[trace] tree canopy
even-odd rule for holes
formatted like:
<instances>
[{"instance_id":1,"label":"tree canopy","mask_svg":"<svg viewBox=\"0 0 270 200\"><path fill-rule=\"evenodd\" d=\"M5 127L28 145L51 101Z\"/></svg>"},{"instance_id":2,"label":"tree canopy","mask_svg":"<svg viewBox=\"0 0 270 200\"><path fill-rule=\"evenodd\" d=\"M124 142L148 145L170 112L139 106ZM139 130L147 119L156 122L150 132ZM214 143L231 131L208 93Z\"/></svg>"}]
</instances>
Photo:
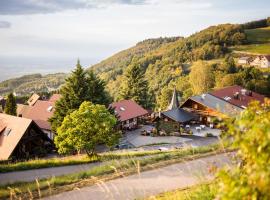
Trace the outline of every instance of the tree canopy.
<instances>
[{"instance_id":1,"label":"tree canopy","mask_svg":"<svg viewBox=\"0 0 270 200\"><path fill-rule=\"evenodd\" d=\"M71 73L70 76L66 79L65 84L61 87L60 92L61 96L60 100L56 102L54 115L48 120L51 122L52 128L55 132L58 127L60 127L63 120L65 116L77 109L78 109L82 102L86 101L90 101L94 103L102 104L107 105L109 104L110 100L109 96L105 90L104 82L94 75L93 71L85 71L80 64L79 60L76 67Z\"/></svg>"},{"instance_id":2,"label":"tree canopy","mask_svg":"<svg viewBox=\"0 0 270 200\"><path fill-rule=\"evenodd\" d=\"M149 106L148 85L148 83L145 78L143 68L138 64L134 64L129 67L126 71L124 75L124 79L121 85L119 95L119 99L131 99L138 103L146 108L150 107Z\"/></svg>"},{"instance_id":3,"label":"tree canopy","mask_svg":"<svg viewBox=\"0 0 270 200\"><path fill-rule=\"evenodd\" d=\"M262 105L258 102L253 102L232 124L231 122L227 124L228 128L228 135L233 138L233 147L238 149L237 154L242 163L231 170L223 170L219 175L220 182L219 187L219 191L217 199L226 200L243 200L258 199L265 200L270 199L269 187L270 185L270 171L269 167L270 153L270 101L268 100Z\"/></svg>"},{"instance_id":4,"label":"tree canopy","mask_svg":"<svg viewBox=\"0 0 270 200\"><path fill-rule=\"evenodd\" d=\"M117 142L119 135L117 131L116 132L114 128L117 122L117 118L109 112L104 105L100 105L85 101L81 105L78 110L74 111L65 117L63 122L57 130L57 134L55 138L55 143L59 153L64 154L71 153L75 151L79 152L84 151L90 156L95 154L96 145L104 143L110 147L111 147Z\"/></svg>"},{"instance_id":5,"label":"tree canopy","mask_svg":"<svg viewBox=\"0 0 270 200\"><path fill-rule=\"evenodd\" d=\"M7 114L16 116L17 114L17 108L15 96L14 97L13 93L10 93L7 97L6 103L4 111Z\"/></svg>"}]
</instances>

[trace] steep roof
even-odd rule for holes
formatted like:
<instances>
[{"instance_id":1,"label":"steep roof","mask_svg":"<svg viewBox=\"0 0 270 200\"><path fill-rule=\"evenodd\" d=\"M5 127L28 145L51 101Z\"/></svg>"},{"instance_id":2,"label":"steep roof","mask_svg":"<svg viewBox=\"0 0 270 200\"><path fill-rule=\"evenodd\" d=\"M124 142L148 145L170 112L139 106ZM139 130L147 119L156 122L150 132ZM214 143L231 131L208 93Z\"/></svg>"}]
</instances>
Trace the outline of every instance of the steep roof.
<instances>
[{"instance_id":1,"label":"steep roof","mask_svg":"<svg viewBox=\"0 0 270 200\"><path fill-rule=\"evenodd\" d=\"M61 97L61 94L54 94L50 97L49 101L54 102L58 101Z\"/></svg>"},{"instance_id":2,"label":"steep roof","mask_svg":"<svg viewBox=\"0 0 270 200\"><path fill-rule=\"evenodd\" d=\"M111 104L110 107L114 108L115 111L118 116L119 116L120 120L121 121L125 121L134 118L142 116L148 114L148 111L146 110L142 107L132 100L121 100L123 101L116 102Z\"/></svg>"},{"instance_id":3,"label":"steep roof","mask_svg":"<svg viewBox=\"0 0 270 200\"><path fill-rule=\"evenodd\" d=\"M250 102L256 100L262 103L264 102L264 100L265 96L245 89L246 88L240 87L242 86L234 85L236 86L232 86L226 87L209 93L212 95L229 103L242 108L246 108Z\"/></svg>"},{"instance_id":4,"label":"steep roof","mask_svg":"<svg viewBox=\"0 0 270 200\"><path fill-rule=\"evenodd\" d=\"M265 55L265 57L268 61L269 63L270 61L270 55Z\"/></svg>"},{"instance_id":5,"label":"steep roof","mask_svg":"<svg viewBox=\"0 0 270 200\"><path fill-rule=\"evenodd\" d=\"M219 112L224 114L228 116L234 116L235 114L239 114L243 109L229 103L224 100L218 98L210 94L205 94L201 95L198 95L190 97L190 99L200 104ZM182 107L184 105L183 103Z\"/></svg>"},{"instance_id":6,"label":"steep roof","mask_svg":"<svg viewBox=\"0 0 270 200\"><path fill-rule=\"evenodd\" d=\"M32 120L24 118L12 116L10 115L0 113L0 160L5 160L9 158L19 142L22 137L32 122Z\"/></svg>"},{"instance_id":7,"label":"steep roof","mask_svg":"<svg viewBox=\"0 0 270 200\"><path fill-rule=\"evenodd\" d=\"M38 94L34 93L28 100L28 102L27 100L28 105L33 106L40 98L40 96Z\"/></svg>"},{"instance_id":8,"label":"steep roof","mask_svg":"<svg viewBox=\"0 0 270 200\"><path fill-rule=\"evenodd\" d=\"M17 113L17 116L20 116L27 115L25 114L29 111L30 107L29 105L19 104L17 104L17 111L16 109Z\"/></svg>"},{"instance_id":9,"label":"steep roof","mask_svg":"<svg viewBox=\"0 0 270 200\"><path fill-rule=\"evenodd\" d=\"M38 100L35 104L35 105L30 107L28 111L22 115L23 117L34 120L37 125L42 129L51 130L51 126L49 122L48 123L48 119L52 117L54 110L54 106L55 102Z\"/></svg>"},{"instance_id":10,"label":"steep roof","mask_svg":"<svg viewBox=\"0 0 270 200\"><path fill-rule=\"evenodd\" d=\"M170 105L168 106L167 110L170 110L178 108L179 106L178 98L176 97L178 97L177 94L175 87L173 93L173 94Z\"/></svg>"},{"instance_id":11,"label":"steep roof","mask_svg":"<svg viewBox=\"0 0 270 200\"><path fill-rule=\"evenodd\" d=\"M181 108L174 108L176 109L167 110L169 111L162 112L162 114L171 119L178 122L184 123L196 118L197 117L193 114L188 112Z\"/></svg>"}]
</instances>

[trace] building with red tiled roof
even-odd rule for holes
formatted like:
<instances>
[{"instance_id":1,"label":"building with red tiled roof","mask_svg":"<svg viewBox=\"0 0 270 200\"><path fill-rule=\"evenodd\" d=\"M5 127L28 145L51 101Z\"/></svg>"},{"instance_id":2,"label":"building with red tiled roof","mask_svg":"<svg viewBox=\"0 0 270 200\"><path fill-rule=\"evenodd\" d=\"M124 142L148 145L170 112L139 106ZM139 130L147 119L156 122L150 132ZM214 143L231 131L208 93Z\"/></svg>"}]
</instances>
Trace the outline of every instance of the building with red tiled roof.
<instances>
[{"instance_id":1,"label":"building with red tiled roof","mask_svg":"<svg viewBox=\"0 0 270 200\"><path fill-rule=\"evenodd\" d=\"M119 117L119 119L123 128L128 128L126 129L135 128L138 124L138 119L145 116L149 114L147 110L146 110L142 107L132 100L121 100L123 101L116 102L111 104L110 107L114 108L115 112Z\"/></svg>"},{"instance_id":2,"label":"building with red tiled roof","mask_svg":"<svg viewBox=\"0 0 270 200\"><path fill-rule=\"evenodd\" d=\"M49 101L54 102L58 101L59 99L60 101L61 95L62 94L53 94L49 99Z\"/></svg>"},{"instance_id":3,"label":"building with red tiled roof","mask_svg":"<svg viewBox=\"0 0 270 200\"><path fill-rule=\"evenodd\" d=\"M19 159L24 158L28 158L32 156L37 156L38 152L37 149L43 148L48 150L48 147L52 147L52 142L42 131L36 124L33 120L20 117L13 116L5 114L0 114L0 160L6 160L12 157Z\"/></svg>"},{"instance_id":4,"label":"building with red tiled roof","mask_svg":"<svg viewBox=\"0 0 270 200\"><path fill-rule=\"evenodd\" d=\"M251 101L258 101L262 103L264 102L265 96L252 91L246 89L240 86L236 85L235 86L231 86L220 89L214 91L209 93L210 94L231 104L245 109Z\"/></svg>"}]
</instances>

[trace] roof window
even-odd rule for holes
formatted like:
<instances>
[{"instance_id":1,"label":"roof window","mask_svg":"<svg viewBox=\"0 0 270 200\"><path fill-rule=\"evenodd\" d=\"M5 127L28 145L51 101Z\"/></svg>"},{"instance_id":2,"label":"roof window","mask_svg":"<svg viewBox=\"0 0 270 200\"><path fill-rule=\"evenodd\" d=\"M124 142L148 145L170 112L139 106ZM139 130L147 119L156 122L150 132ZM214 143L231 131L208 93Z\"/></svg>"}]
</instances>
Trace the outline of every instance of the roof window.
<instances>
[{"instance_id":1,"label":"roof window","mask_svg":"<svg viewBox=\"0 0 270 200\"><path fill-rule=\"evenodd\" d=\"M48 112L51 112L53 108L53 106L49 106L47 109Z\"/></svg>"},{"instance_id":2,"label":"roof window","mask_svg":"<svg viewBox=\"0 0 270 200\"><path fill-rule=\"evenodd\" d=\"M11 130L10 128L6 128L3 132L4 136L8 136L10 134Z\"/></svg>"},{"instance_id":3,"label":"roof window","mask_svg":"<svg viewBox=\"0 0 270 200\"><path fill-rule=\"evenodd\" d=\"M125 108L124 107L120 107L121 112L122 111L125 111Z\"/></svg>"},{"instance_id":4,"label":"roof window","mask_svg":"<svg viewBox=\"0 0 270 200\"><path fill-rule=\"evenodd\" d=\"M225 95L224 100L228 101L232 99L230 98L232 97L226 96Z\"/></svg>"}]
</instances>

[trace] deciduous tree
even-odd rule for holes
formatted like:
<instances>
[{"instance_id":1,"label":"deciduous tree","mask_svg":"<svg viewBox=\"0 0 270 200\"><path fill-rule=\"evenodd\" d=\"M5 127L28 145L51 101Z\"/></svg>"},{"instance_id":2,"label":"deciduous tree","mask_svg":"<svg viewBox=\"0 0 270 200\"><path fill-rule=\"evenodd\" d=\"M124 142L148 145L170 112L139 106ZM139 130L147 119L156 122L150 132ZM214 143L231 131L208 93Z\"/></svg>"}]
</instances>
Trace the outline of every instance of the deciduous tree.
<instances>
[{"instance_id":1,"label":"deciduous tree","mask_svg":"<svg viewBox=\"0 0 270 200\"><path fill-rule=\"evenodd\" d=\"M117 143L119 137L119 133L115 130L115 126L117 122L116 117L108 111L104 105L100 105L85 101L81 105L78 110L74 111L65 117L63 122L61 126L57 129L57 134L55 138L55 143L59 153L64 154L71 153L75 151L85 151L90 157L95 153L96 145L104 143L110 147Z\"/></svg>"}]
</instances>

